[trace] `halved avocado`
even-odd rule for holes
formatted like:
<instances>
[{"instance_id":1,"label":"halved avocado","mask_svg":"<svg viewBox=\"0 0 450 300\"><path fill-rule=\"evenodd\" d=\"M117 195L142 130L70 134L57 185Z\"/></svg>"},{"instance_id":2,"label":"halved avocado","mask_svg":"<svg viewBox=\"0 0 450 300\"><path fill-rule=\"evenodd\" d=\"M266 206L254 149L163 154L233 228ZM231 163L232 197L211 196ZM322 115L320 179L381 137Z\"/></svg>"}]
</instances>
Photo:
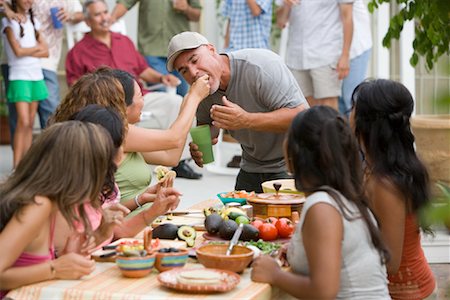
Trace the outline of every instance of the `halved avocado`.
<instances>
[{"instance_id":1,"label":"halved avocado","mask_svg":"<svg viewBox=\"0 0 450 300\"><path fill-rule=\"evenodd\" d=\"M178 229L177 234L179 239L182 240L186 241L187 245L191 248L194 244L196 236L196 232L194 228L190 226L184 225Z\"/></svg>"}]
</instances>

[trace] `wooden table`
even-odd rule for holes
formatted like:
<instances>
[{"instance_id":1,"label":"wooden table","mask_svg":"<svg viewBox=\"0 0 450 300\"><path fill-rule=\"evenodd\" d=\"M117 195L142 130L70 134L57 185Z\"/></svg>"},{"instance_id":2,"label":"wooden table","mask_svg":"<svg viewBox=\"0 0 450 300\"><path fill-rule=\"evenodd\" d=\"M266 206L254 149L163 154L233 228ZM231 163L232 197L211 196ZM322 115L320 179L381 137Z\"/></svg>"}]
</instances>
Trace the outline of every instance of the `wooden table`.
<instances>
[{"instance_id":1,"label":"wooden table","mask_svg":"<svg viewBox=\"0 0 450 300\"><path fill-rule=\"evenodd\" d=\"M95 271L91 274L79 280L55 280L42 282L26 286L10 291L7 296L13 299L172 299L244 299L261 299L263 300L272 298L272 286L265 284L252 282L250 278L250 269L246 269L241 276L241 280L235 289L225 293L205 294L190 294L178 292L161 286L157 280L158 271L154 268L152 273L145 277L137 279L127 278L123 277L115 263L101 263L97 262ZM211 204L215 204L218 202L209 200L198 204L190 209L200 209ZM185 266L185 268L202 268L203 266L193 261ZM198 232L197 245L203 242L202 232Z\"/></svg>"}]
</instances>

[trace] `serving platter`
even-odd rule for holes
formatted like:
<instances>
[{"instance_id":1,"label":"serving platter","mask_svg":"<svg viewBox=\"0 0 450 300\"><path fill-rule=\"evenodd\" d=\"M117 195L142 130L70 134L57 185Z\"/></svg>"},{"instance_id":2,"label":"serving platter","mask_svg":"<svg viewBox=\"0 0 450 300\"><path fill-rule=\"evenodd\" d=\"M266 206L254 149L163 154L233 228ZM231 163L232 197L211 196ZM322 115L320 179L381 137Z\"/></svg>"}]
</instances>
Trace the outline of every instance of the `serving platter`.
<instances>
[{"instance_id":1,"label":"serving platter","mask_svg":"<svg viewBox=\"0 0 450 300\"><path fill-rule=\"evenodd\" d=\"M235 288L240 281L240 276L233 272L225 270L214 269L208 268L176 268L162 273L157 276L157 279L161 285L165 286L165 287L188 293L211 293L226 292ZM194 270L206 270L219 273L220 275L220 283L203 285L199 284L191 284L179 283L177 278L180 273L193 271Z\"/></svg>"}]
</instances>

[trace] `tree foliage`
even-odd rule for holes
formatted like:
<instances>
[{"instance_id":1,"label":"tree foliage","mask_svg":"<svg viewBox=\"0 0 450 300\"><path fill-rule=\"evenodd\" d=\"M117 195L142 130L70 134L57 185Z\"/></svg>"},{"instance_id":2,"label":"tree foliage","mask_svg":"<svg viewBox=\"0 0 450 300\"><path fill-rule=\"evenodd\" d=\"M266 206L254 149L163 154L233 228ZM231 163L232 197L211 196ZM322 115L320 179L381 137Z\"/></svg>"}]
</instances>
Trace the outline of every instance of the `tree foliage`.
<instances>
[{"instance_id":1,"label":"tree foliage","mask_svg":"<svg viewBox=\"0 0 450 300\"><path fill-rule=\"evenodd\" d=\"M383 39L383 46L390 48L392 39L399 39L403 26L405 22L414 19L415 27L415 38L413 42L413 47L414 51L410 59L410 65L416 66L420 56L425 57L427 68L432 69L439 57L445 54L450 55L450 24L449 20L450 12L450 0L396 0L396 3L400 5L400 11L391 18L389 28ZM370 0L368 4L368 8L371 13L383 3L391 2L391 0Z\"/></svg>"}]
</instances>

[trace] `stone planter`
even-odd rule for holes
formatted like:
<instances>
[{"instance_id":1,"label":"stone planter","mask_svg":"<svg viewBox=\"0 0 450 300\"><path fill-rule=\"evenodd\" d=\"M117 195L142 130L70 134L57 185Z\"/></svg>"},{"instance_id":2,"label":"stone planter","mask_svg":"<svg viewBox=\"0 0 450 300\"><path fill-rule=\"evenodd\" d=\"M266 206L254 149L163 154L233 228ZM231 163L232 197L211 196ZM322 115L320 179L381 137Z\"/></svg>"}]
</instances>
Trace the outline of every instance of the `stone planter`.
<instances>
[{"instance_id":1,"label":"stone planter","mask_svg":"<svg viewBox=\"0 0 450 300\"><path fill-rule=\"evenodd\" d=\"M427 167L429 172L432 185L432 191L435 196L440 195L440 192L435 183L439 181L445 183L446 185L450 185L450 115L417 115L412 117L411 122L412 130L415 136L416 148L418 154Z\"/></svg>"}]
</instances>

